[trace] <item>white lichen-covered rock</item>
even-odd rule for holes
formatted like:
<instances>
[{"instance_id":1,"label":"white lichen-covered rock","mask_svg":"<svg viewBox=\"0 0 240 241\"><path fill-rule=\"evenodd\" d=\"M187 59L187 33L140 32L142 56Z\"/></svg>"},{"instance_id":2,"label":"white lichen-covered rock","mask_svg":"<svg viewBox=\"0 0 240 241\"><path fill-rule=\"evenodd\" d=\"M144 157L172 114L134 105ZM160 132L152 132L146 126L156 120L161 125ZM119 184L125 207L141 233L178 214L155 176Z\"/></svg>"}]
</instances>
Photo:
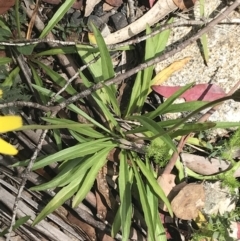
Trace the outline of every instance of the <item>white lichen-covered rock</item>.
<instances>
[{"instance_id":1,"label":"white lichen-covered rock","mask_svg":"<svg viewBox=\"0 0 240 241\"><path fill-rule=\"evenodd\" d=\"M211 83L216 84L223 88L227 92L239 81L240 71L240 36L240 29L239 25L240 15L239 11L234 11L220 24L211 29L207 35L208 39L209 59L207 66L204 62L200 41L198 41L190 45L185 49L157 65L156 70L159 71L166 67L170 64L177 60L190 56L192 59L182 70L177 72L168 79L164 84L175 86L184 85L192 82L201 83ZM210 117L210 121L240 121L240 103L232 101L226 101L221 107L221 108ZM183 41L196 33L195 27L180 27L171 29L171 36L168 43L168 50L171 50ZM224 1L216 0L205 0L205 8L206 18L213 18L225 9ZM185 17L192 19L199 19L199 1L197 1L194 9L194 13L184 13Z\"/></svg>"},{"instance_id":2,"label":"white lichen-covered rock","mask_svg":"<svg viewBox=\"0 0 240 241\"><path fill-rule=\"evenodd\" d=\"M237 191L237 189L235 194L231 194L230 190L226 187L222 187L222 185L220 181L218 181L213 183L209 182L205 182L204 184L205 196L205 202L204 211L207 215L218 214L222 215L226 212L230 212L234 210L236 206L236 203L238 199Z\"/></svg>"}]
</instances>

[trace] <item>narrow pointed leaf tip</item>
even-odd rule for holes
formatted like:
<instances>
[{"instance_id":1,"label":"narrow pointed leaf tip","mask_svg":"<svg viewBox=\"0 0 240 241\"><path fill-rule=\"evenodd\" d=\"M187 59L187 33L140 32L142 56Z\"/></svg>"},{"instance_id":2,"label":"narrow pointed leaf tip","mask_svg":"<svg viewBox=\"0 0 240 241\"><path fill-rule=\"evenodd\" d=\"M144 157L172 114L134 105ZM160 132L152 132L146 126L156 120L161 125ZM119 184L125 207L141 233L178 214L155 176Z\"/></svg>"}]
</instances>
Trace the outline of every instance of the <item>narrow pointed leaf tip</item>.
<instances>
[{"instance_id":1,"label":"narrow pointed leaf tip","mask_svg":"<svg viewBox=\"0 0 240 241\"><path fill-rule=\"evenodd\" d=\"M215 100L226 96L226 94L222 88L217 85L213 84L198 84L193 87L182 94L180 97L185 99L185 101L193 101L197 100L208 101L213 101ZM151 88L157 93L167 98L174 94L175 92L181 88L181 86L158 86L156 85ZM236 92L235 92L233 96L234 98ZM240 99L240 95L238 95L239 96L238 98ZM237 96L237 94L236 93L236 98Z\"/></svg>"}]
</instances>

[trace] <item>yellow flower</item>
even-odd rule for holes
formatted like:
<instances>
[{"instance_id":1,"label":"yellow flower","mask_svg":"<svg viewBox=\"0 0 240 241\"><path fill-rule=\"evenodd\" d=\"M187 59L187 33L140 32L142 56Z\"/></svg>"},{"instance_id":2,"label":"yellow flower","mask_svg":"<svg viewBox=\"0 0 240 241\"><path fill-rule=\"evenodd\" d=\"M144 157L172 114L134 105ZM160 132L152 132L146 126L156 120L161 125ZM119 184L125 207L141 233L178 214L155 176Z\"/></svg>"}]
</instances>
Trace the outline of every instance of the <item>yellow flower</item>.
<instances>
[{"instance_id":1,"label":"yellow flower","mask_svg":"<svg viewBox=\"0 0 240 241\"><path fill-rule=\"evenodd\" d=\"M1 88L0 91L0 100L2 98L3 92Z\"/></svg>"},{"instance_id":2,"label":"yellow flower","mask_svg":"<svg viewBox=\"0 0 240 241\"><path fill-rule=\"evenodd\" d=\"M4 132L12 131L22 126L22 121L21 117L17 116L0 116L0 133L6 133ZM18 150L13 146L2 139L0 137L0 152L1 154L12 155L16 155L18 152Z\"/></svg>"}]
</instances>

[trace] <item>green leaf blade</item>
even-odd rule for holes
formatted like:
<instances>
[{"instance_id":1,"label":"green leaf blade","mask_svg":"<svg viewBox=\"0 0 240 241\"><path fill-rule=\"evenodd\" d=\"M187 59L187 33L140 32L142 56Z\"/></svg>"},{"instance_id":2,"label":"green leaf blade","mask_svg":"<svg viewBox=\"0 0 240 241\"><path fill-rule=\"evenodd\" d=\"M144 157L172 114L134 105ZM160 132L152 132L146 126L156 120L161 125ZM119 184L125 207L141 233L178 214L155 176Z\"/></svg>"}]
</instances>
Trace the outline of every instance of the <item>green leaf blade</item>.
<instances>
[{"instance_id":1,"label":"green leaf blade","mask_svg":"<svg viewBox=\"0 0 240 241\"><path fill-rule=\"evenodd\" d=\"M106 159L109 152L113 147L111 148L106 148L100 151L95 155L96 161L95 165L93 165L86 175L86 176L82 184L73 199L72 206L75 207L85 198L87 194L90 190L91 189L96 178L97 174L102 167L103 167L107 160L108 159ZM97 155L97 159L96 157Z\"/></svg>"},{"instance_id":2,"label":"green leaf blade","mask_svg":"<svg viewBox=\"0 0 240 241\"><path fill-rule=\"evenodd\" d=\"M43 30L39 38L43 38L47 36L47 35L63 17L66 13L71 7L75 1L76 0L66 0L55 13L48 23L46 27Z\"/></svg>"},{"instance_id":3,"label":"green leaf blade","mask_svg":"<svg viewBox=\"0 0 240 241\"><path fill-rule=\"evenodd\" d=\"M120 212L122 231L122 240L124 241L128 241L129 239L130 230L131 226L132 208L131 191L132 179L133 175L132 170L130 171L128 167L127 161L127 157L125 152L121 152L120 155L120 160L119 181L119 185L120 203L121 201L120 208Z\"/></svg>"}]
</instances>

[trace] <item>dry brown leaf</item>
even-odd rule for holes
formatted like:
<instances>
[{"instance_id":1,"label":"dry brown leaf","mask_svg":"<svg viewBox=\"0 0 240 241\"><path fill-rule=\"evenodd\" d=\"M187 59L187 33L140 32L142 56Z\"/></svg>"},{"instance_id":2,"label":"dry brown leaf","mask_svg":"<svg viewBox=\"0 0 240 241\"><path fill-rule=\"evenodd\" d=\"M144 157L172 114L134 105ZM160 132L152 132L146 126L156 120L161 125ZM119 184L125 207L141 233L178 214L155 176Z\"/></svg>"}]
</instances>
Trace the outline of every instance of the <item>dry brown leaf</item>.
<instances>
[{"instance_id":1,"label":"dry brown leaf","mask_svg":"<svg viewBox=\"0 0 240 241\"><path fill-rule=\"evenodd\" d=\"M96 197L96 201L97 217L101 220L106 220L107 214L107 205L103 203L103 200L101 194L98 190L95 191Z\"/></svg>"},{"instance_id":2,"label":"dry brown leaf","mask_svg":"<svg viewBox=\"0 0 240 241\"><path fill-rule=\"evenodd\" d=\"M76 0L74 4L73 3L72 8L79 10L81 10L83 6L83 1L81 0Z\"/></svg>"},{"instance_id":3,"label":"dry brown leaf","mask_svg":"<svg viewBox=\"0 0 240 241\"><path fill-rule=\"evenodd\" d=\"M95 230L92 226L88 224L84 221L81 221L78 217L73 214L69 212L67 216L67 218L71 224L75 226L75 225L81 229L89 238L91 240L96 240L96 234Z\"/></svg>"},{"instance_id":4,"label":"dry brown leaf","mask_svg":"<svg viewBox=\"0 0 240 241\"><path fill-rule=\"evenodd\" d=\"M0 59L2 57L6 57L7 56L5 51L4 50L0 50Z\"/></svg>"},{"instance_id":5,"label":"dry brown leaf","mask_svg":"<svg viewBox=\"0 0 240 241\"><path fill-rule=\"evenodd\" d=\"M107 12L113 9L114 7L106 3L104 3L103 6L103 11L106 12Z\"/></svg>"},{"instance_id":6,"label":"dry brown leaf","mask_svg":"<svg viewBox=\"0 0 240 241\"><path fill-rule=\"evenodd\" d=\"M190 8L193 7L196 1L197 0L173 0L173 1L176 5L176 6L182 10L185 10Z\"/></svg>"},{"instance_id":7,"label":"dry brown leaf","mask_svg":"<svg viewBox=\"0 0 240 241\"><path fill-rule=\"evenodd\" d=\"M98 234L98 240L105 241L114 241L115 239L110 236L106 234L107 233L103 231L99 231Z\"/></svg>"},{"instance_id":8,"label":"dry brown leaf","mask_svg":"<svg viewBox=\"0 0 240 241\"><path fill-rule=\"evenodd\" d=\"M15 0L6 0L8 1L4 0L0 0L0 14L2 14L6 12L13 6L14 6L15 2Z\"/></svg>"},{"instance_id":9,"label":"dry brown leaf","mask_svg":"<svg viewBox=\"0 0 240 241\"><path fill-rule=\"evenodd\" d=\"M175 180L176 176L172 174L161 174L163 175L159 176L157 180L159 185L162 189L164 192L167 197L175 185ZM159 202L160 208L164 210L165 211L167 211L167 209L163 201L161 199Z\"/></svg>"},{"instance_id":10,"label":"dry brown leaf","mask_svg":"<svg viewBox=\"0 0 240 241\"><path fill-rule=\"evenodd\" d=\"M106 178L107 170L106 168L102 167L99 171L96 179L97 185L96 199L97 203L97 213L100 219L101 219L105 220L107 213L107 207L102 201L101 195L103 196L108 206L111 207L111 203L109 197L109 188L107 184Z\"/></svg>"},{"instance_id":11,"label":"dry brown leaf","mask_svg":"<svg viewBox=\"0 0 240 241\"><path fill-rule=\"evenodd\" d=\"M164 82L175 72L181 69L188 63L191 58L192 57L186 57L180 60L176 61L161 71L157 73L153 80L151 82L151 86L160 85ZM150 87L148 93L148 94L151 93L152 89Z\"/></svg>"},{"instance_id":12,"label":"dry brown leaf","mask_svg":"<svg viewBox=\"0 0 240 241\"><path fill-rule=\"evenodd\" d=\"M121 6L123 3L123 1L121 0L105 0L105 2L112 6L117 7Z\"/></svg>"},{"instance_id":13,"label":"dry brown leaf","mask_svg":"<svg viewBox=\"0 0 240 241\"><path fill-rule=\"evenodd\" d=\"M178 194L173 200L171 203L172 209L174 213L178 218L186 220L190 220L195 219L198 215L198 211L204 207L205 197L205 192L203 186L203 184L198 184L192 183L187 185L178 193Z\"/></svg>"},{"instance_id":14,"label":"dry brown leaf","mask_svg":"<svg viewBox=\"0 0 240 241\"><path fill-rule=\"evenodd\" d=\"M182 152L181 157L186 166L193 171L202 175L212 175L223 171L227 169L230 165L230 163L226 161L215 158L209 158L192 154L187 153L183 153Z\"/></svg>"}]
</instances>

